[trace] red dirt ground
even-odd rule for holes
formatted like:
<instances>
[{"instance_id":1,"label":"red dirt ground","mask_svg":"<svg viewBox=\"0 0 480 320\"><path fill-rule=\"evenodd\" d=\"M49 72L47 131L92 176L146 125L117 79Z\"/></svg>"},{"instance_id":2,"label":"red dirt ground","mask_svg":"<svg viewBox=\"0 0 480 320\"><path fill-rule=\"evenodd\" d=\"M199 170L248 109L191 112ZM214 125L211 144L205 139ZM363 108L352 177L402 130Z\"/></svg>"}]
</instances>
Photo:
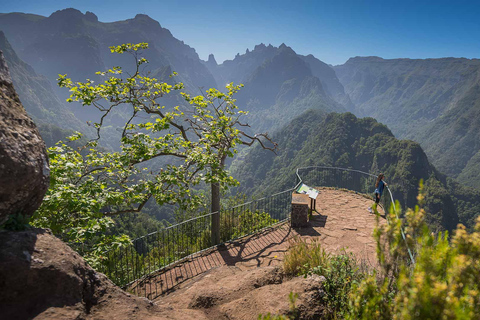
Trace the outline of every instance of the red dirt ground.
<instances>
[{"instance_id":1,"label":"red dirt ground","mask_svg":"<svg viewBox=\"0 0 480 320\"><path fill-rule=\"evenodd\" d=\"M316 202L315 212L307 228L292 229L287 222L259 233L211 250L198 255L165 271L155 274L129 290L141 296L145 296L150 299L155 299L174 290L179 290L196 281L197 277L207 271L222 266L234 266L240 270L249 270L260 267L280 265L293 237L300 237L308 241L318 239L323 245L327 252L338 253L344 249L348 252L354 253L356 257L371 266L375 266L375 243L372 235L375 224L375 215L370 213L368 209L374 202L360 194L340 190L326 189L321 189ZM385 219L381 218L379 223L386 223Z\"/></svg>"}]
</instances>

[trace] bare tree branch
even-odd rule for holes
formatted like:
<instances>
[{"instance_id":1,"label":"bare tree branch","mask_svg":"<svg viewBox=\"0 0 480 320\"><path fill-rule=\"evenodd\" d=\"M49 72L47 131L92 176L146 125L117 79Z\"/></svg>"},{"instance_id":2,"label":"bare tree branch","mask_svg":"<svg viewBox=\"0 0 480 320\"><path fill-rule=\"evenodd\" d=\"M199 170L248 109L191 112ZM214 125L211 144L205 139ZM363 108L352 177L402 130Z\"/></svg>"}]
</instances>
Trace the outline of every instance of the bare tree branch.
<instances>
[{"instance_id":1,"label":"bare tree branch","mask_svg":"<svg viewBox=\"0 0 480 320\"><path fill-rule=\"evenodd\" d=\"M243 145L251 146L256 141L258 141L263 149L273 151L276 155L276 149L277 151L278 144L273 141L268 135L269 134L265 133L256 134L253 136L249 135L242 131L239 132L245 137L251 140L249 141L241 141ZM273 145L273 148L265 146L264 142L258 137L262 137Z\"/></svg>"}]
</instances>

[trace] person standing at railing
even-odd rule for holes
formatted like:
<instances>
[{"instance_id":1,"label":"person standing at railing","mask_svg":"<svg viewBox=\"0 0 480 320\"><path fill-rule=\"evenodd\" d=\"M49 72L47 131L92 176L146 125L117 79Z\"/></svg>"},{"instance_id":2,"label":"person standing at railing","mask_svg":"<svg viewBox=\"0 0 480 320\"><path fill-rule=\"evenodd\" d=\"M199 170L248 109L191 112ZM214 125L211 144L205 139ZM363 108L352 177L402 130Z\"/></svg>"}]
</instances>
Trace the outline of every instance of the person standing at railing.
<instances>
[{"instance_id":1,"label":"person standing at railing","mask_svg":"<svg viewBox=\"0 0 480 320\"><path fill-rule=\"evenodd\" d=\"M387 184L384 180L385 177L383 173L380 173L377 178L375 186L375 201L377 205L379 203L385 187Z\"/></svg>"}]
</instances>

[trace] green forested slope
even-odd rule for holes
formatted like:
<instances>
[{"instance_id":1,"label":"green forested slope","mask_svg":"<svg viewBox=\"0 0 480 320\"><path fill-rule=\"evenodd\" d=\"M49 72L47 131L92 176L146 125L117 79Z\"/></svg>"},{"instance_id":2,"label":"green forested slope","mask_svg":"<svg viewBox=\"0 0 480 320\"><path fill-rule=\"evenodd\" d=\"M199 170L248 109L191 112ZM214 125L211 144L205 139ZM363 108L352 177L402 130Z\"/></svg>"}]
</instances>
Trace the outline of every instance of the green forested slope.
<instances>
[{"instance_id":1,"label":"green forested slope","mask_svg":"<svg viewBox=\"0 0 480 320\"><path fill-rule=\"evenodd\" d=\"M441 174L431 165L419 144L413 141L396 139L387 127L370 118L358 119L352 113L339 114L333 113L326 115L317 111L307 111L275 134L274 139L279 145L279 150L277 155L257 147L253 149L241 160L232 165L232 173L241 183L239 191L266 195L292 187L295 183L295 170L299 167L324 165L351 168L373 173L384 172L396 198L405 206L415 206L419 180L424 178L428 195L427 204L429 211L429 222L437 228L454 229L459 221L471 226L472 217L480 212L480 192L468 189Z\"/></svg>"},{"instance_id":2,"label":"green forested slope","mask_svg":"<svg viewBox=\"0 0 480 320\"><path fill-rule=\"evenodd\" d=\"M362 116L371 116L388 125L398 137L412 139L420 143L434 165L441 171L453 177L459 177L462 183L478 187L480 147L479 141L480 123L480 94L479 90L480 78L480 60L459 58L427 59L393 59L389 60L376 57L358 57L349 59L344 65L334 67L339 78L356 107L356 113Z\"/></svg>"},{"instance_id":3,"label":"green forested slope","mask_svg":"<svg viewBox=\"0 0 480 320\"><path fill-rule=\"evenodd\" d=\"M419 139L432 160L441 171L449 175L457 177L459 182L471 185L480 189L480 82L471 87L459 101L450 109L425 128L425 131L419 134Z\"/></svg>"}]
</instances>

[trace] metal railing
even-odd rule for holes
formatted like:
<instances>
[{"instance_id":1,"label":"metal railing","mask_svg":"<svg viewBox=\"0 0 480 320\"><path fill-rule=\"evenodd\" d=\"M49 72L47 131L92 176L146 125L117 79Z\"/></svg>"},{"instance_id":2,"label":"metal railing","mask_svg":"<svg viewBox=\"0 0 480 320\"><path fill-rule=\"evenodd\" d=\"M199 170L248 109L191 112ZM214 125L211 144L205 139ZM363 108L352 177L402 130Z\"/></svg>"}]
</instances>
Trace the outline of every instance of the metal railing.
<instances>
[{"instance_id":1,"label":"metal railing","mask_svg":"<svg viewBox=\"0 0 480 320\"><path fill-rule=\"evenodd\" d=\"M220 237L223 244L273 226L290 219L292 193L302 182L313 187L329 187L345 189L372 196L375 189L376 176L362 171L341 168L312 166L297 169L296 173L297 179L295 187L266 197L212 213L201 215L149 234L134 240L131 245L107 252L101 270L116 284L124 288L137 284L151 275L161 272L201 252L215 247L211 241L211 234L212 216L220 214ZM382 207L386 213L391 205L395 206L394 200L390 188L386 187L386 194L381 200ZM413 256L407 244L408 252L413 263ZM402 235L405 241L405 235L402 229Z\"/></svg>"},{"instance_id":2,"label":"metal railing","mask_svg":"<svg viewBox=\"0 0 480 320\"><path fill-rule=\"evenodd\" d=\"M220 215L220 230L221 244L249 235L282 222L290 218L292 189L288 190L266 197L229 208L223 209L219 212L211 213L195 217L136 239L132 241L132 245L109 251L105 255L101 272L105 273L113 282L121 287L126 288L152 274L160 272L187 259L193 255L198 254L205 250L215 247L211 241L211 233L212 217L216 214Z\"/></svg>"},{"instance_id":3,"label":"metal railing","mask_svg":"<svg viewBox=\"0 0 480 320\"><path fill-rule=\"evenodd\" d=\"M345 189L372 196L375 190L375 185L377 177L376 175L357 170L334 167L313 166L307 167L297 168L296 172L297 186L302 182L308 185L318 187L329 187ZM388 212L392 206L397 218L399 218L396 208L396 206L391 189L387 186L384 190L385 196L384 194L381 198L380 204L384 211L388 222ZM406 246L411 263L415 264L413 253L407 242L405 233L403 228L401 228L401 234Z\"/></svg>"},{"instance_id":4,"label":"metal railing","mask_svg":"<svg viewBox=\"0 0 480 320\"><path fill-rule=\"evenodd\" d=\"M312 187L329 187L341 189L345 189L366 195L373 196L375 189L375 185L377 176L372 174L357 170L334 167L316 166L312 166L308 167L301 167L296 170L297 187L301 182ZM385 211L389 210L393 198L390 191L388 188L385 188L387 196L382 196L380 204Z\"/></svg>"}]
</instances>

